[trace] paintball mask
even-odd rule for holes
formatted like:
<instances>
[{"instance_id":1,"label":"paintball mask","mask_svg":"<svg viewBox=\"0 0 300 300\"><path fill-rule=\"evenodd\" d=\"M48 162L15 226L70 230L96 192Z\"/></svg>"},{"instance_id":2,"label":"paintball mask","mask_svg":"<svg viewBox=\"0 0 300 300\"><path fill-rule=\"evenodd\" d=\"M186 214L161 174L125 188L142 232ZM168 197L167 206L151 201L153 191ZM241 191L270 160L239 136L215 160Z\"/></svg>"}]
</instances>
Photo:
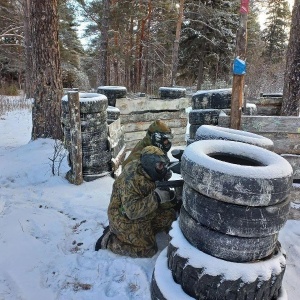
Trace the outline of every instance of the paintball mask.
<instances>
[{"instance_id":1,"label":"paintball mask","mask_svg":"<svg viewBox=\"0 0 300 300\"><path fill-rule=\"evenodd\" d=\"M151 139L152 145L153 145L163 150L165 153L169 151L172 145L171 141L169 140L173 138L173 136L171 133L155 132L151 134Z\"/></svg>"},{"instance_id":2,"label":"paintball mask","mask_svg":"<svg viewBox=\"0 0 300 300\"><path fill-rule=\"evenodd\" d=\"M153 181L160 181L164 179L168 170L167 167L169 163L169 158L165 155L160 155L149 153L145 153L141 155L141 163L143 168Z\"/></svg>"}]
</instances>

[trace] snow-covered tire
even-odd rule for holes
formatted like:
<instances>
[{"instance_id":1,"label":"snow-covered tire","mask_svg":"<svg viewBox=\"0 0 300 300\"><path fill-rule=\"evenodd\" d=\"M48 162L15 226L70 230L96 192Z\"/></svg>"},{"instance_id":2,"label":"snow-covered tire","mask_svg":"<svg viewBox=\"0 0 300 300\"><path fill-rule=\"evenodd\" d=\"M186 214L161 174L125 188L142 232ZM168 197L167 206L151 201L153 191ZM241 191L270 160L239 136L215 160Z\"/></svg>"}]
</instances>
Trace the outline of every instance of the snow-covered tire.
<instances>
[{"instance_id":1,"label":"snow-covered tire","mask_svg":"<svg viewBox=\"0 0 300 300\"><path fill-rule=\"evenodd\" d=\"M278 232L284 225L288 217L290 202L289 196L282 202L278 204L270 206L252 207L228 203L208 197L192 189L186 184L184 184L182 198L185 210L197 221L201 224L209 228L225 234L243 237L260 237L274 234Z\"/></svg>"},{"instance_id":2,"label":"snow-covered tire","mask_svg":"<svg viewBox=\"0 0 300 300\"><path fill-rule=\"evenodd\" d=\"M185 88L181 88L165 87L160 87L159 90L159 95L161 99L175 99L185 97L186 91L186 89Z\"/></svg>"},{"instance_id":3,"label":"snow-covered tire","mask_svg":"<svg viewBox=\"0 0 300 300\"><path fill-rule=\"evenodd\" d=\"M116 99L125 97L127 93L127 91L126 87L122 86L99 86L97 89L97 93L100 94L102 94L106 96L108 100L108 105L114 107L116 104Z\"/></svg>"},{"instance_id":4,"label":"snow-covered tire","mask_svg":"<svg viewBox=\"0 0 300 300\"><path fill-rule=\"evenodd\" d=\"M246 103L246 108L244 112L243 110L243 114L246 115L257 115L257 108L256 104L252 103ZM243 108L244 110L244 107Z\"/></svg>"},{"instance_id":5,"label":"snow-covered tire","mask_svg":"<svg viewBox=\"0 0 300 300\"><path fill-rule=\"evenodd\" d=\"M189 244L182 234L178 226L178 222L174 222L169 233L172 238L168 246L168 267L171 271L175 282L179 284L185 292L187 294L195 299L218 300L230 299L231 300L268 300L276 300L281 293L281 287L286 265L286 260L279 242L276 246L274 251L270 257L261 261L255 261L247 263L237 263L225 261L208 255ZM175 297L171 299L182 299Z\"/></svg>"},{"instance_id":6,"label":"snow-covered tire","mask_svg":"<svg viewBox=\"0 0 300 300\"><path fill-rule=\"evenodd\" d=\"M178 220L179 222L180 228L186 239L196 248L208 254L228 261L237 262L248 262L265 258L270 255L274 251L278 237L278 233L263 237L243 237L228 235L211 229L202 225L188 214L183 206L181 206L180 215Z\"/></svg>"},{"instance_id":7,"label":"snow-covered tire","mask_svg":"<svg viewBox=\"0 0 300 300\"><path fill-rule=\"evenodd\" d=\"M108 141L106 140L101 140L94 143L95 144L86 143L82 144L82 151L85 153L90 154L99 153L104 151L108 151Z\"/></svg>"},{"instance_id":8,"label":"snow-covered tire","mask_svg":"<svg viewBox=\"0 0 300 300\"><path fill-rule=\"evenodd\" d=\"M186 184L203 194L214 199L230 203L251 206L267 206L282 202L286 199L290 192L292 185L293 170L289 163L283 158L275 153L257 146L232 141L212 140L208 142L204 140L195 142L186 147L181 160L181 174Z\"/></svg>"},{"instance_id":9,"label":"snow-covered tire","mask_svg":"<svg viewBox=\"0 0 300 300\"><path fill-rule=\"evenodd\" d=\"M117 120L120 116L120 110L117 108L112 106L108 106L107 111L106 109L107 113L107 119L110 120Z\"/></svg>"},{"instance_id":10,"label":"snow-covered tire","mask_svg":"<svg viewBox=\"0 0 300 300\"><path fill-rule=\"evenodd\" d=\"M151 285L150 287L151 297L152 300L173 300L177 299L184 300L191 300L195 299L185 293L182 289L180 285L174 282L171 271L168 269L167 260L167 248L165 248L159 255L157 258L152 276Z\"/></svg>"},{"instance_id":11,"label":"snow-covered tire","mask_svg":"<svg viewBox=\"0 0 300 300\"><path fill-rule=\"evenodd\" d=\"M108 106L108 101L106 96L104 95L100 95L96 93L79 93L80 109L80 113L94 113L101 112L106 110ZM68 95L65 95L62 99L62 110L67 113L69 112L68 99Z\"/></svg>"},{"instance_id":12,"label":"snow-covered tire","mask_svg":"<svg viewBox=\"0 0 300 300\"><path fill-rule=\"evenodd\" d=\"M214 109L197 109L195 110L191 110L189 113L189 123L193 125L205 125L203 124L210 125L208 124L217 125L218 123L218 117L220 113L220 110Z\"/></svg>"},{"instance_id":13,"label":"snow-covered tire","mask_svg":"<svg viewBox=\"0 0 300 300\"><path fill-rule=\"evenodd\" d=\"M215 90L197 91L192 97L192 109L227 109L231 107L231 96L232 90L230 89L217 89Z\"/></svg>"},{"instance_id":14,"label":"snow-covered tire","mask_svg":"<svg viewBox=\"0 0 300 300\"><path fill-rule=\"evenodd\" d=\"M197 140L190 138L188 138L186 142L187 146L195 142Z\"/></svg>"},{"instance_id":15,"label":"snow-covered tire","mask_svg":"<svg viewBox=\"0 0 300 300\"><path fill-rule=\"evenodd\" d=\"M196 134L196 133L198 129L201 125L200 124L196 125L197 124L191 124L189 127L189 138L195 140Z\"/></svg>"},{"instance_id":16,"label":"snow-covered tire","mask_svg":"<svg viewBox=\"0 0 300 300\"><path fill-rule=\"evenodd\" d=\"M81 113L80 116L81 126L83 125L81 124L89 125L89 124L93 125L95 123L101 123L105 124L105 123L107 120L107 113L105 110L97 113ZM61 117L62 123L66 126L70 126L69 115L69 113L66 113L62 111L62 115Z\"/></svg>"},{"instance_id":17,"label":"snow-covered tire","mask_svg":"<svg viewBox=\"0 0 300 300\"><path fill-rule=\"evenodd\" d=\"M265 137L250 132L228 128L216 126L207 125L203 125L196 130L195 140L227 140L241 142L250 144L258 146L269 150L273 150L274 146L273 141Z\"/></svg>"}]
</instances>

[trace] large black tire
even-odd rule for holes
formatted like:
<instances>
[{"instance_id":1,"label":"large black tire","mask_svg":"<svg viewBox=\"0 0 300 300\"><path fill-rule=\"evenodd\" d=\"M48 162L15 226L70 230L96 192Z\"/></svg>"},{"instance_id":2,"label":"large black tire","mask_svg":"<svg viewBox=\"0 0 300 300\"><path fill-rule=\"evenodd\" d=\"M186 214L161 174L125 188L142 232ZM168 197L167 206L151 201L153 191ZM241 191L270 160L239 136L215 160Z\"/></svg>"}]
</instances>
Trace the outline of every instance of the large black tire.
<instances>
[{"instance_id":1,"label":"large black tire","mask_svg":"<svg viewBox=\"0 0 300 300\"><path fill-rule=\"evenodd\" d=\"M218 200L230 203L251 206L267 206L279 203L285 200L290 192L292 185L292 178L293 170L289 163L282 157L272 152L257 146L232 141L214 140L208 141L198 141L193 143L186 147L181 161L181 174L185 182L190 186L199 192L205 195Z\"/></svg>"},{"instance_id":2,"label":"large black tire","mask_svg":"<svg viewBox=\"0 0 300 300\"><path fill-rule=\"evenodd\" d=\"M167 265L167 248L165 248L158 257L156 261L155 268L153 272L152 277L150 289L151 293L151 300L174 300L178 299L183 300L191 300L195 299L191 297L184 292L179 284L175 283L173 279L172 274Z\"/></svg>"},{"instance_id":3,"label":"large black tire","mask_svg":"<svg viewBox=\"0 0 300 300\"><path fill-rule=\"evenodd\" d=\"M218 89L214 90L198 91L192 96L192 108L195 109L227 109L231 107L231 96L232 90L230 89Z\"/></svg>"},{"instance_id":4,"label":"large black tire","mask_svg":"<svg viewBox=\"0 0 300 300\"><path fill-rule=\"evenodd\" d=\"M220 113L220 110L214 109L197 109L195 110L191 110L189 113L189 123L193 125L205 125L203 124L210 125L208 124L217 125L218 123L218 117Z\"/></svg>"},{"instance_id":5,"label":"large black tire","mask_svg":"<svg viewBox=\"0 0 300 300\"><path fill-rule=\"evenodd\" d=\"M97 93L102 94L106 96L108 100L108 105L114 107L116 103L116 99L125 97L127 93L127 91L126 87L122 86L99 86L97 89Z\"/></svg>"},{"instance_id":6,"label":"large black tire","mask_svg":"<svg viewBox=\"0 0 300 300\"><path fill-rule=\"evenodd\" d=\"M174 222L170 232L171 240L168 247L168 267L171 271L175 282L181 285L182 289L189 295L195 299L216 300L276 300L281 293L281 287L286 265L286 260L279 243L270 257L262 261L255 261L248 263L237 263L225 261L208 255L202 252L190 245L181 232L177 222ZM172 298L176 300L182 298Z\"/></svg>"},{"instance_id":7,"label":"large black tire","mask_svg":"<svg viewBox=\"0 0 300 300\"><path fill-rule=\"evenodd\" d=\"M181 88L165 87L160 87L159 90L159 95L161 99L175 99L185 97L186 91L186 89L185 88Z\"/></svg>"},{"instance_id":8,"label":"large black tire","mask_svg":"<svg viewBox=\"0 0 300 300\"><path fill-rule=\"evenodd\" d=\"M274 150L274 145L273 141L265 137L250 132L228 128L208 125L204 125L200 127L196 130L195 140L227 140L241 142L254 145L270 150Z\"/></svg>"},{"instance_id":9,"label":"large black tire","mask_svg":"<svg viewBox=\"0 0 300 300\"><path fill-rule=\"evenodd\" d=\"M107 113L107 119L110 120L117 120L120 116L120 112L119 108L114 107L112 106L108 106L107 111L106 109Z\"/></svg>"},{"instance_id":10,"label":"large black tire","mask_svg":"<svg viewBox=\"0 0 300 300\"><path fill-rule=\"evenodd\" d=\"M194 247L208 254L228 261L237 262L248 262L265 258L270 255L271 255L275 248L278 237L278 233L264 237L254 237L248 238L229 235L216 231L202 225L194 219L188 214L182 205L180 212L180 215L178 220L180 228L185 237Z\"/></svg>"},{"instance_id":11,"label":"large black tire","mask_svg":"<svg viewBox=\"0 0 300 300\"><path fill-rule=\"evenodd\" d=\"M108 106L108 101L106 96L104 95L100 95L96 93L79 93L80 109L80 113L94 113L101 112L106 110ZM69 112L68 99L68 95L65 95L62 99L62 110L67 113Z\"/></svg>"},{"instance_id":12,"label":"large black tire","mask_svg":"<svg viewBox=\"0 0 300 300\"><path fill-rule=\"evenodd\" d=\"M184 207L189 214L197 221L201 224L212 229L225 234L243 237L261 237L271 235L278 232L284 225L288 217L290 202L289 196L282 202L278 204L270 206L253 207L231 204L208 197L192 189L186 184L184 184L182 198Z\"/></svg>"}]
</instances>

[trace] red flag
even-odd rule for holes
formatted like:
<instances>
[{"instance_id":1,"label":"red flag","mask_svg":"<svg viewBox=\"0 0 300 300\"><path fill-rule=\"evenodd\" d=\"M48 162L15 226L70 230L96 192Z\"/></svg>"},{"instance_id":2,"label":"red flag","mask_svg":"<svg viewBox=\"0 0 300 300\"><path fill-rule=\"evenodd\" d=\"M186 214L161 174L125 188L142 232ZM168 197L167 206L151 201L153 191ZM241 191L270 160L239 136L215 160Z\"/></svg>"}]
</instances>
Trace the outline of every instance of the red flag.
<instances>
[{"instance_id":1,"label":"red flag","mask_svg":"<svg viewBox=\"0 0 300 300\"><path fill-rule=\"evenodd\" d=\"M249 0L241 0L240 13L243 14L248 14L249 10Z\"/></svg>"}]
</instances>

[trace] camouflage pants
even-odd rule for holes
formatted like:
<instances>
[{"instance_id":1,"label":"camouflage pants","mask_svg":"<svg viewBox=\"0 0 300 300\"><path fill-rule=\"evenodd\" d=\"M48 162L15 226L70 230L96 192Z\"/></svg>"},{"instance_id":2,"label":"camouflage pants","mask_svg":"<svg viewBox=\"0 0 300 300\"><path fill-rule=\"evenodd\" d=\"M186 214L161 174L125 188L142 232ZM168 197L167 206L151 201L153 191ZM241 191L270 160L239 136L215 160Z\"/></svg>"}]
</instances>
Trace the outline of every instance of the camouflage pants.
<instances>
[{"instance_id":1,"label":"camouflage pants","mask_svg":"<svg viewBox=\"0 0 300 300\"><path fill-rule=\"evenodd\" d=\"M172 223L176 218L175 210L169 208L168 210L159 208L154 217L151 213L151 219L147 220L144 219L140 222L135 221L126 223L110 224L110 228L112 233L108 243L107 248L116 254L130 256L135 258L142 257L152 257L158 251L155 236L159 232L165 231L168 232Z\"/></svg>"}]
</instances>

